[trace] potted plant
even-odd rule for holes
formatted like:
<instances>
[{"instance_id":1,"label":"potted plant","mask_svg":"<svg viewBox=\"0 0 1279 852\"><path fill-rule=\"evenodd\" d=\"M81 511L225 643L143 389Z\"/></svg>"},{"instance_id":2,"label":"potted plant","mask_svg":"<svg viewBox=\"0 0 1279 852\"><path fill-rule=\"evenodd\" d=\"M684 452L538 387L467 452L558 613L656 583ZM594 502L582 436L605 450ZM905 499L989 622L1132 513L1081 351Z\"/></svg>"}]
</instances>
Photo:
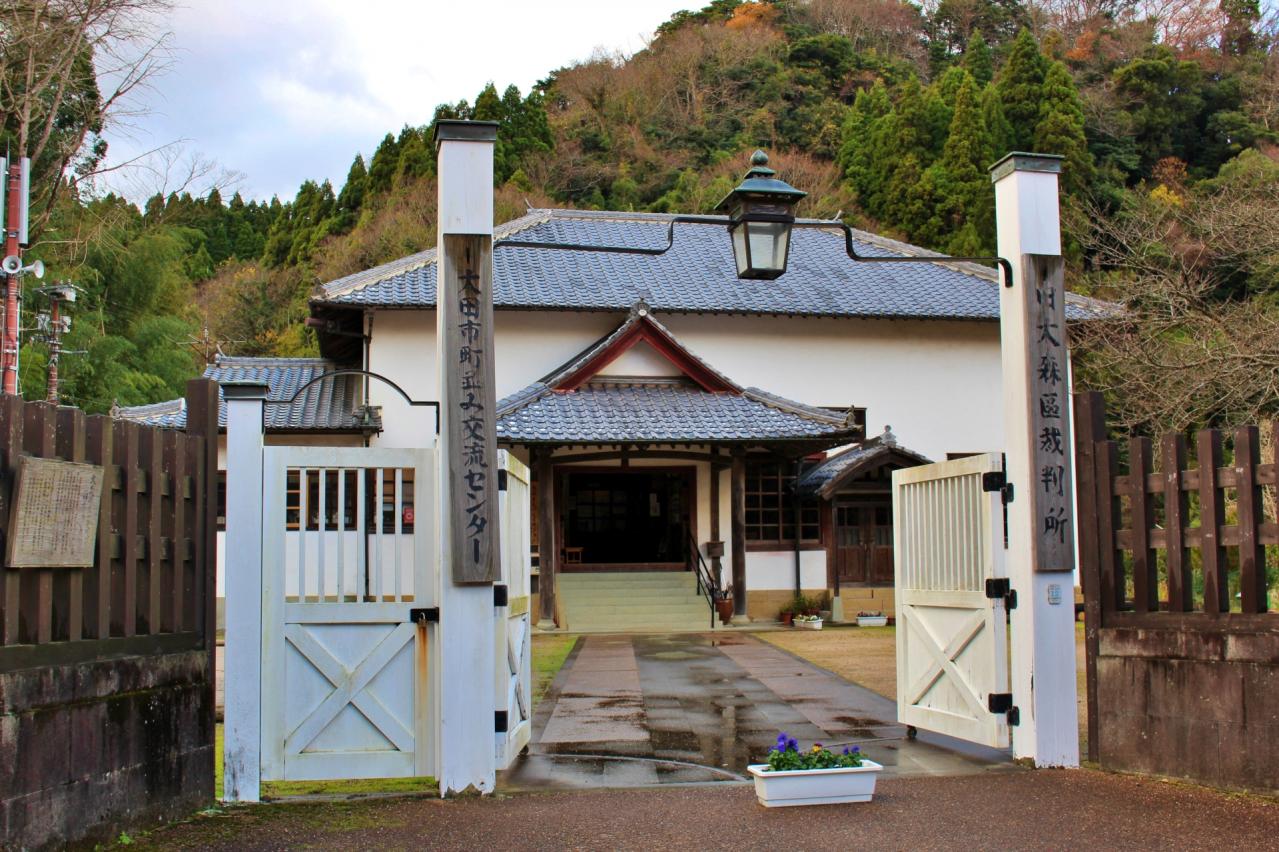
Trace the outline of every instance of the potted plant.
<instances>
[{"instance_id":1,"label":"potted plant","mask_svg":"<svg viewBox=\"0 0 1279 852\"><path fill-rule=\"evenodd\" d=\"M779 612L779 620L783 625L788 626L792 625L795 612L792 604L788 603L781 608Z\"/></svg>"},{"instance_id":2,"label":"potted plant","mask_svg":"<svg viewBox=\"0 0 1279 852\"><path fill-rule=\"evenodd\" d=\"M887 623L887 616L881 611L860 611L857 616L857 622L859 627L884 627Z\"/></svg>"},{"instance_id":3,"label":"potted plant","mask_svg":"<svg viewBox=\"0 0 1279 852\"><path fill-rule=\"evenodd\" d=\"M820 615L812 614L794 615L793 624L794 627L804 629L821 630L823 625L823 620Z\"/></svg>"},{"instance_id":4,"label":"potted plant","mask_svg":"<svg viewBox=\"0 0 1279 852\"><path fill-rule=\"evenodd\" d=\"M718 591L715 600L715 606L722 624L727 625L731 622L734 614L734 602L732 594L731 587Z\"/></svg>"},{"instance_id":5,"label":"potted plant","mask_svg":"<svg viewBox=\"0 0 1279 852\"><path fill-rule=\"evenodd\" d=\"M816 742L810 750L800 752L797 741L783 732L769 752L766 763L747 766L753 777L758 801L766 807L773 807L870 801L873 795L878 774L883 766L864 757L857 746L846 747L837 755Z\"/></svg>"}]
</instances>

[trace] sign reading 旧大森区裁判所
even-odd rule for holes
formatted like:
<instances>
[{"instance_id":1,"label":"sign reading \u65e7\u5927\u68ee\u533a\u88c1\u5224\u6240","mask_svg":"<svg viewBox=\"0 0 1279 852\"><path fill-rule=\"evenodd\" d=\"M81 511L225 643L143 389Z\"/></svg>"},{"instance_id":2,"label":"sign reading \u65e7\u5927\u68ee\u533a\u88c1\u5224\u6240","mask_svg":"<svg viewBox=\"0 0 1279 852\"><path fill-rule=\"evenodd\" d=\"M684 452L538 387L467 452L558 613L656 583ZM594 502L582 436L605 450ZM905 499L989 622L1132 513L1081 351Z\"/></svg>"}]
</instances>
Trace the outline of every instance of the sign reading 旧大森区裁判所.
<instances>
[{"instance_id":1,"label":"sign reading \u65e7\u5927\u68ee\u533a\u88c1\u5224\u6240","mask_svg":"<svg viewBox=\"0 0 1279 852\"><path fill-rule=\"evenodd\" d=\"M1029 319L1031 371L1031 410L1033 466L1031 470L1031 508L1035 526L1033 566L1036 571L1070 571L1074 569L1072 448L1069 417L1069 391L1063 265L1060 257L1029 255L1024 258L1024 280L1029 291Z\"/></svg>"},{"instance_id":2,"label":"sign reading \u65e7\u5927\u68ee\u533a\u88c1\u5224\u6240","mask_svg":"<svg viewBox=\"0 0 1279 852\"><path fill-rule=\"evenodd\" d=\"M451 576L458 583L493 583L500 578L496 454L496 404L494 380L491 274L491 238L484 235L444 235L445 258L441 272L439 301L444 325L446 370L442 404L446 423L450 504Z\"/></svg>"},{"instance_id":3,"label":"sign reading \u65e7\u5927\u68ee\u533a\u88c1\u5224\u6240","mask_svg":"<svg viewBox=\"0 0 1279 852\"><path fill-rule=\"evenodd\" d=\"M102 466L24 456L19 459L9 522L6 566L12 568L86 567L93 564L104 473Z\"/></svg>"}]
</instances>

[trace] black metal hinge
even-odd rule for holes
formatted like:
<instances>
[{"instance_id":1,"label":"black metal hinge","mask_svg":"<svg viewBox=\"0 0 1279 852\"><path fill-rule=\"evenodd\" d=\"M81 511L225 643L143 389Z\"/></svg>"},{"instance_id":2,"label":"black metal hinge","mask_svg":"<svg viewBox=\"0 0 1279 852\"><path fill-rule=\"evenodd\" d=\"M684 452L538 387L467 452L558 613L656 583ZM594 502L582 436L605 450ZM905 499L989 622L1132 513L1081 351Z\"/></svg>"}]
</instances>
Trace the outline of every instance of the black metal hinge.
<instances>
[{"instance_id":1,"label":"black metal hinge","mask_svg":"<svg viewBox=\"0 0 1279 852\"><path fill-rule=\"evenodd\" d=\"M495 727L494 729L496 733L506 733L508 730L508 711L504 710L497 710L495 713Z\"/></svg>"},{"instance_id":2,"label":"black metal hinge","mask_svg":"<svg viewBox=\"0 0 1279 852\"><path fill-rule=\"evenodd\" d=\"M999 492L1002 504L1006 505L1012 502L1014 498L1014 491L1012 483L1008 483L1004 471L991 471L982 474L982 488L984 492Z\"/></svg>"},{"instance_id":3,"label":"black metal hinge","mask_svg":"<svg viewBox=\"0 0 1279 852\"><path fill-rule=\"evenodd\" d=\"M505 469L498 469L498 487L499 493L508 490L508 471Z\"/></svg>"},{"instance_id":4,"label":"black metal hinge","mask_svg":"<svg viewBox=\"0 0 1279 852\"><path fill-rule=\"evenodd\" d=\"M1010 726L1017 726L1019 722L1019 708L1012 703L1012 693L993 693L988 695L988 710L993 713L1001 713L1005 715Z\"/></svg>"},{"instance_id":5,"label":"black metal hinge","mask_svg":"<svg viewBox=\"0 0 1279 852\"><path fill-rule=\"evenodd\" d=\"M1017 608L1017 592L1011 588L1011 581L1007 578L990 578L985 581L985 596L989 599L1003 599L1007 610Z\"/></svg>"},{"instance_id":6,"label":"black metal hinge","mask_svg":"<svg viewBox=\"0 0 1279 852\"><path fill-rule=\"evenodd\" d=\"M410 622L415 623L438 623L440 619L440 614L439 607L430 607L426 608L414 608L409 610Z\"/></svg>"},{"instance_id":7,"label":"black metal hinge","mask_svg":"<svg viewBox=\"0 0 1279 852\"><path fill-rule=\"evenodd\" d=\"M495 584L493 587L493 603L494 607L504 607L508 605L509 598L508 595L508 587L503 584Z\"/></svg>"}]
</instances>

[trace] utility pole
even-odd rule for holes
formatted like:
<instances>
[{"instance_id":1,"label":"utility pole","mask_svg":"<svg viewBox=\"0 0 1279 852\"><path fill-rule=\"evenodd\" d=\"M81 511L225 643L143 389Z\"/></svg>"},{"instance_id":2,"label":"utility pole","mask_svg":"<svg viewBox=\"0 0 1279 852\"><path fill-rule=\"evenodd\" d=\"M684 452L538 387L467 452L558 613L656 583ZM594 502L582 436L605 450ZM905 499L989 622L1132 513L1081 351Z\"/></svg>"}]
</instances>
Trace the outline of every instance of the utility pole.
<instances>
[{"instance_id":1,"label":"utility pole","mask_svg":"<svg viewBox=\"0 0 1279 852\"><path fill-rule=\"evenodd\" d=\"M49 347L49 358L47 366L47 388L46 401L57 405L59 401L58 369L60 356L62 354L61 337L70 330L70 317L61 316L61 305L65 302L69 304L76 302L77 290L71 283L64 282L40 289L40 292L48 297L50 304L49 314L40 313L38 320L38 327Z\"/></svg>"},{"instance_id":2,"label":"utility pole","mask_svg":"<svg viewBox=\"0 0 1279 852\"><path fill-rule=\"evenodd\" d=\"M22 265L22 250L28 244L30 159L22 156L16 163L0 159L0 169L4 174L2 199L0 205L4 212L3 226L5 242L4 260L0 266L5 276L3 323L0 333L0 369L3 375L0 388L5 394L17 395L18 391L18 363L20 348L19 313L20 289L20 276L31 271L39 278L43 276L43 264L38 261L29 268Z\"/></svg>"}]
</instances>

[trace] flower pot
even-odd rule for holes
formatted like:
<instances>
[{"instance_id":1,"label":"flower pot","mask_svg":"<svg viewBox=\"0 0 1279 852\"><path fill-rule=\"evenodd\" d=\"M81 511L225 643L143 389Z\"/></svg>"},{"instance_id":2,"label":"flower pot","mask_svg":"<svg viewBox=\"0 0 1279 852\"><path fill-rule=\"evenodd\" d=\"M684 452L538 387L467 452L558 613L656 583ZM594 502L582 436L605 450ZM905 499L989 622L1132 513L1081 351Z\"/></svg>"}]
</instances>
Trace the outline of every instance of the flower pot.
<instances>
[{"instance_id":1,"label":"flower pot","mask_svg":"<svg viewBox=\"0 0 1279 852\"><path fill-rule=\"evenodd\" d=\"M758 801L766 807L846 803L871 801L878 775L883 765L864 759L861 767L780 771L768 771L767 764L749 765L748 770L753 777Z\"/></svg>"},{"instance_id":2,"label":"flower pot","mask_svg":"<svg viewBox=\"0 0 1279 852\"><path fill-rule=\"evenodd\" d=\"M730 623L734 614L734 603L731 597L715 601L715 605L722 624L726 625Z\"/></svg>"},{"instance_id":3,"label":"flower pot","mask_svg":"<svg viewBox=\"0 0 1279 852\"><path fill-rule=\"evenodd\" d=\"M857 621L859 627L884 627L887 623L887 616L858 616Z\"/></svg>"},{"instance_id":4,"label":"flower pot","mask_svg":"<svg viewBox=\"0 0 1279 852\"><path fill-rule=\"evenodd\" d=\"M820 618L814 621L798 620L793 621L793 626L800 629L817 630L822 630L823 622Z\"/></svg>"},{"instance_id":5,"label":"flower pot","mask_svg":"<svg viewBox=\"0 0 1279 852\"><path fill-rule=\"evenodd\" d=\"M794 613L784 612L780 614L780 620L783 625L787 626L791 626L793 622Z\"/></svg>"}]
</instances>

